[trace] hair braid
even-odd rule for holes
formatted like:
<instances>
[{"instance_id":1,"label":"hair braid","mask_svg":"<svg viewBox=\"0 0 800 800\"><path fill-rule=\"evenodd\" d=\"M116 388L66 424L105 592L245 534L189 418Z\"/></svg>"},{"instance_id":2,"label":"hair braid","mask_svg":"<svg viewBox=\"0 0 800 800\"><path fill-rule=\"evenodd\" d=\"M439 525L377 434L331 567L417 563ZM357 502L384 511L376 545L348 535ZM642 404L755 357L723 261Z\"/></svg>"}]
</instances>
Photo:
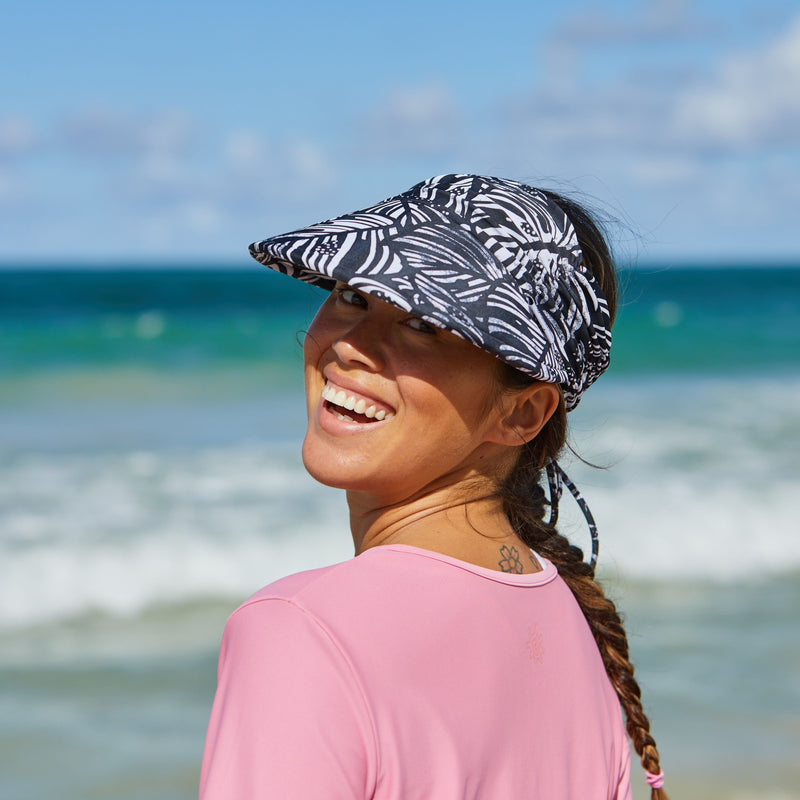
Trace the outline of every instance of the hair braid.
<instances>
[{"instance_id":1,"label":"hair braid","mask_svg":"<svg viewBox=\"0 0 800 800\"><path fill-rule=\"evenodd\" d=\"M650 723L642 707L640 686L634 677L634 666L630 663L627 636L620 616L613 602L606 597L601 586L595 581L592 567L583 560L583 552L544 520L545 507L548 503L540 481L543 467L559 454L566 442L566 409L562 400L553 416L535 438L523 446L516 464L501 486L499 493L506 513L517 534L525 544L552 562L578 602L595 640L608 676L625 712L627 732L646 772L653 776L660 773L660 760L655 741L650 732ZM616 312L617 287L613 260L604 235L591 215L579 204L553 192L545 191L547 195L563 209L573 224L584 256L584 261L599 283L608 302L612 321ZM530 378L509 367L504 367L501 382L510 390L530 384ZM669 800L663 788L652 788L651 800Z\"/></svg>"},{"instance_id":2,"label":"hair braid","mask_svg":"<svg viewBox=\"0 0 800 800\"><path fill-rule=\"evenodd\" d=\"M586 619L597 645L607 673L625 712L627 731L644 768L648 773L658 774L660 770L659 756L655 741L650 732L650 723L642 708L640 687L634 676L634 666L630 663L627 636L620 616L613 602L606 597L601 586L594 580L591 567L583 559L583 551L543 521L544 509L546 503L544 491L539 482L541 470L536 468L533 456L537 448L525 446L522 457L505 483L503 499L505 510L520 539L528 546L552 562L572 592ZM663 789L652 789L651 800L669 800Z\"/></svg>"}]
</instances>

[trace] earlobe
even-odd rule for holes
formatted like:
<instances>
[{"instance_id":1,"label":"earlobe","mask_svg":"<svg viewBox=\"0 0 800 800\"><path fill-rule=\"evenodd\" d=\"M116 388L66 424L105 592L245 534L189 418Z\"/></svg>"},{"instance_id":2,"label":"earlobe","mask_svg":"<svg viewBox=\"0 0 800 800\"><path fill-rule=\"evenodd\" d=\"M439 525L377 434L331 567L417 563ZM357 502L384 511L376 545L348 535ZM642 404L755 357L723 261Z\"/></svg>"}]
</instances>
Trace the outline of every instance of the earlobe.
<instances>
[{"instance_id":1,"label":"earlobe","mask_svg":"<svg viewBox=\"0 0 800 800\"><path fill-rule=\"evenodd\" d=\"M515 446L531 441L541 430L557 409L560 398L559 386L549 383L537 382L507 398L507 409L499 425L497 443Z\"/></svg>"}]
</instances>

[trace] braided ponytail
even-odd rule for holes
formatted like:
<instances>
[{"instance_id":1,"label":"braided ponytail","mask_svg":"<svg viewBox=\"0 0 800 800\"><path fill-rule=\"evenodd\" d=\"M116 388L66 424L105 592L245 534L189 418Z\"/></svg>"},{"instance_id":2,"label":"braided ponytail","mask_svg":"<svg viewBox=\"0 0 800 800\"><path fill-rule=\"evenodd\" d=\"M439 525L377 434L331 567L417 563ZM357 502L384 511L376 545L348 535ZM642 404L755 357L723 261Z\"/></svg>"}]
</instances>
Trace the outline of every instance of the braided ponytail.
<instances>
[{"instance_id":1,"label":"braided ponytail","mask_svg":"<svg viewBox=\"0 0 800 800\"><path fill-rule=\"evenodd\" d=\"M578 602L597 644L605 669L625 712L627 732L646 772L652 800L669 800L661 786L662 780L659 754L641 703L641 690L634 676L634 668L630 662L626 632L617 609L594 578L592 567L584 561L581 549L573 545L543 518L548 503L541 482L543 467L558 455L565 445L567 427L565 406L562 399L556 411L535 439L522 446L517 462L501 486L499 494L506 514L519 538L528 546L552 562ZM579 204L551 192L546 192L568 215L577 233L587 267L592 271L606 296L613 322L616 305L617 289L612 258L604 237L589 214ZM502 383L511 390L530 384L530 378L510 367L503 366Z\"/></svg>"},{"instance_id":2,"label":"braided ponytail","mask_svg":"<svg viewBox=\"0 0 800 800\"><path fill-rule=\"evenodd\" d=\"M541 468L536 467L535 452L543 447L524 446L520 460L505 482L501 493L505 512L517 534L526 545L552 562L578 602L596 642L609 678L616 691L626 716L628 734L652 783L659 783L655 778L661 771L659 755L655 741L650 732L650 723L642 708L640 687L634 677L634 668L630 662L626 632L613 602L605 596L601 586L594 580L592 568L583 559L583 552L543 520L546 501L540 482ZM662 788L652 788L652 800L669 800Z\"/></svg>"}]
</instances>

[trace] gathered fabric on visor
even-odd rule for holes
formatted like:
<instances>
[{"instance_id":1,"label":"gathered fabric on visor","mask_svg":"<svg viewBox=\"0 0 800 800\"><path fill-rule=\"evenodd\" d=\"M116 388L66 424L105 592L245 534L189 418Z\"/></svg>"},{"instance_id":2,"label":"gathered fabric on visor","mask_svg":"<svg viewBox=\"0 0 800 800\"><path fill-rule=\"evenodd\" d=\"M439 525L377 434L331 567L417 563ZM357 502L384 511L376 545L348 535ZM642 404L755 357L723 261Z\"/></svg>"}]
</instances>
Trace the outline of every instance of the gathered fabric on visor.
<instances>
[{"instance_id":1,"label":"gathered fabric on visor","mask_svg":"<svg viewBox=\"0 0 800 800\"><path fill-rule=\"evenodd\" d=\"M443 175L421 182L406 192L371 207L251 244L250 253L265 266L330 290L337 280L388 302L436 326L449 330L534 378L561 385L568 411L577 405L584 390L609 366L611 331L608 304L592 273L585 267L574 228L563 210L539 190L511 180L471 175Z\"/></svg>"}]
</instances>

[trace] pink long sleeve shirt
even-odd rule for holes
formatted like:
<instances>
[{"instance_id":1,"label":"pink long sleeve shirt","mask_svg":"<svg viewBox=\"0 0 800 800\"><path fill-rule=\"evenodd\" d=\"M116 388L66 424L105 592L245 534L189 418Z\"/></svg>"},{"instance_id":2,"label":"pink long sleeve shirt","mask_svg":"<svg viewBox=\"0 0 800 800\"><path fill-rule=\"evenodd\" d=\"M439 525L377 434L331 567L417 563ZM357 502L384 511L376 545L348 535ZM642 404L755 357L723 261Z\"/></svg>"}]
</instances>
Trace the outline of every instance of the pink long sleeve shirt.
<instances>
[{"instance_id":1,"label":"pink long sleeve shirt","mask_svg":"<svg viewBox=\"0 0 800 800\"><path fill-rule=\"evenodd\" d=\"M619 704L583 615L553 565L542 558L543 572L519 575L481 568L440 554L403 545L375 547L348 562L283 578L254 595L231 616L225 629L219 664L218 687L209 725L200 784L200 800L321 800L373 798L377 800L506 800L629 799L629 751Z\"/></svg>"}]
</instances>

